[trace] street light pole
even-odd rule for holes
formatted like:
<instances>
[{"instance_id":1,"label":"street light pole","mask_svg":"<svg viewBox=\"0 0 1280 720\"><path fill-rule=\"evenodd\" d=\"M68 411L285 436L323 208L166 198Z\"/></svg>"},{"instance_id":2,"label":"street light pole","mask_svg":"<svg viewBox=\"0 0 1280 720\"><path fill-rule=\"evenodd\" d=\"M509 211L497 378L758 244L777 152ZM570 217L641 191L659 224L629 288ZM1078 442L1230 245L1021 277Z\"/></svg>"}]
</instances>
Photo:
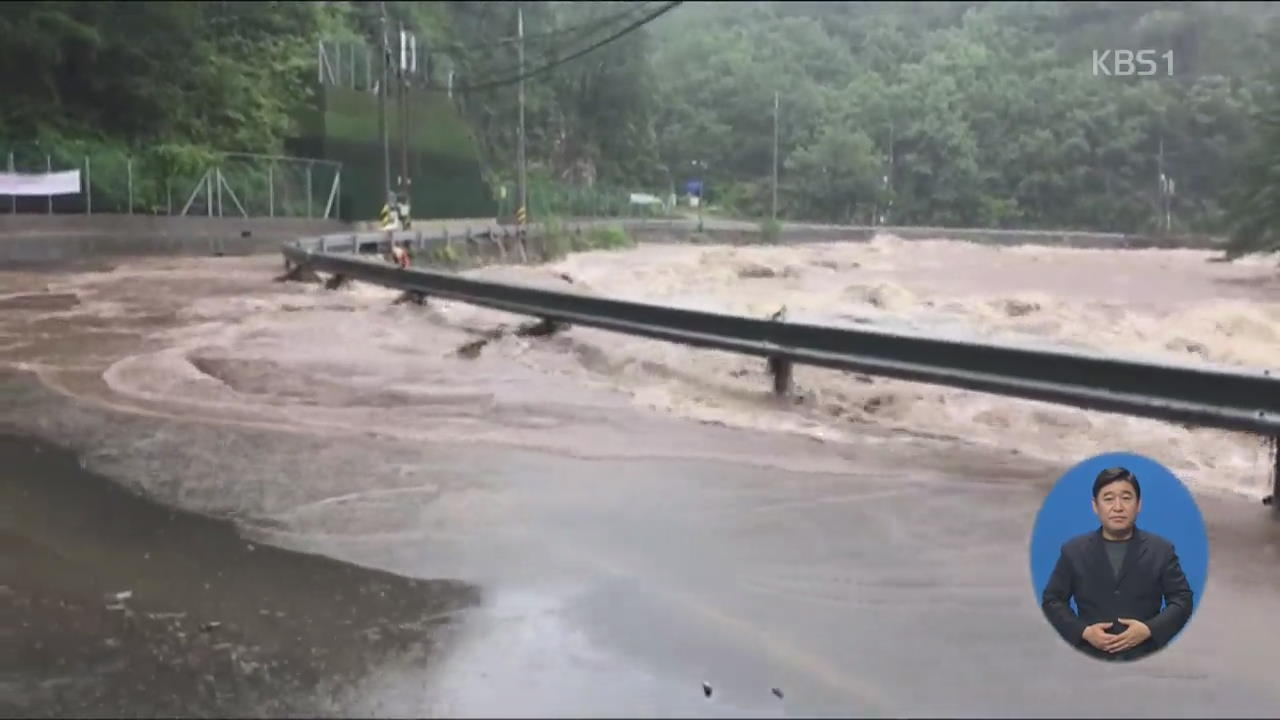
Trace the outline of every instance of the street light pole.
<instances>
[{"instance_id":1,"label":"street light pole","mask_svg":"<svg viewBox=\"0 0 1280 720\"><path fill-rule=\"evenodd\" d=\"M402 22L400 26L400 50L399 65L397 74L399 79L397 90L398 94L401 155L401 167L398 185L398 191L404 203L409 205L409 184L410 186L408 141L409 135L409 84L410 80L409 65L409 56L412 51L409 46L410 36Z\"/></svg>"},{"instance_id":2,"label":"street light pole","mask_svg":"<svg viewBox=\"0 0 1280 720\"><path fill-rule=\"evenodd\" d=\"M668 185L669 193L668 198L664 198L664 207L666 207L668 202L672 203L672 207L667 210L668 212L672 212L677 202L674 183L674 178L668 165L664 164L661 166L665 173L668 181Z\"/></svg>"},{"instance_id":3,"label":"street light pole","mask_svg":"<svg viewBox=\"0 0 1280 720\"><path fill-rule=\"evenodd\" d=\"M703 207L705 199L705 175L706 165L705 161L699 160L695 160L690 163L698 168L698 232L702 232L704 228L703 217Z\"/></svg>"},{"instance_id":4,"label":"street light pole","mask_svg":"<svg viewBox=\"0 0 1280 720\"><path fill-rule=\"evenodd\" d=\"M528 219L526 172L525 100L524 64L525 60L523 10L521 6L517 11L517 23L519 66L519 73L520 77L518 91L519 117L518 142L518 166L519 200L520 212Z\"/></svg>"},{"instance_id":5,"label":"street light pole","mask_svg":"<svg viewBox=\"0 0 1280 720\"><path fill-rule=\"evenodd\" d=\"M389 199L391 195L389 134L387 118L387 103L388 81L387 71L388 57L387 24L386 4L384 0L380 3L381 21L381 56L382 64L380 84L379 103L380 128L382 137L383 150L384 188L384 198Z\"/></svg>"},{"instance_id":6,"label":"street light pole","mask_svg":"<svg viewBox=\"0 0 1280 720\"><path fill-rule=\"evenodd\" d=\"M776 221L777 214L778 194L778 129L779 107L779 93L775 91L773 135L773 155L772 178L772 188L771 219Z\"/></svg>"}]
</instances>

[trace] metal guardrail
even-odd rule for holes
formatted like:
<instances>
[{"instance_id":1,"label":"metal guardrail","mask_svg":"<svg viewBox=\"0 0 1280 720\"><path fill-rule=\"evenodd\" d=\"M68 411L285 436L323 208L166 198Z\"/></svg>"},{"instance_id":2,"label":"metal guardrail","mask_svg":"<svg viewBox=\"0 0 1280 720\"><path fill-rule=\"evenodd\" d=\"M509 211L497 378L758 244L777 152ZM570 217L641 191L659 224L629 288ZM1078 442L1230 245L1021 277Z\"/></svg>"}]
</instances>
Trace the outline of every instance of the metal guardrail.
<instances>
[{"instance_id":1,"label":"metal guardrail","mask_svg":"<svg viewBox=\"0 0 1280 720\"><path fill-rule=\"evenodd\" d=\"M779 360L998 394L1179 423L1280 437L1280 371L1214 366L1192 366L1073 352L934 338L875 330L839 328L759 319L604 298L462 277L451 273L420 269L401 269L386 262L338 255L333 250L351 251L365 245L387 243L387 232L310 239L286 244L282 250L288 263L384 286L562 322ZM416 241L420 247L449 240L401 232L393 234L397 242ZM1280 491L1280 466L1275 480Z\"/></svg>"}]
</instances>

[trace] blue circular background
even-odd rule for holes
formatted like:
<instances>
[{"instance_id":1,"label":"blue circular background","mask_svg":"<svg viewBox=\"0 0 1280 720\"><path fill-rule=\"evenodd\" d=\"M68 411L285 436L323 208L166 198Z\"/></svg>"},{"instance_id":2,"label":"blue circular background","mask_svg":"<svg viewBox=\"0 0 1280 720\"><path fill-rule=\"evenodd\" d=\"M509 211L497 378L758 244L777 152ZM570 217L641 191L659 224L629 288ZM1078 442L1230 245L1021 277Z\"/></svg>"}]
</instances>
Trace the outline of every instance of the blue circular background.
<instances>
[{"instance_id":1,"label":"blue circular background","mask_svg":"<svg viewBox=\"0 0 1280 720\"><path fill-rule=\"evenodd\" d=\"M1037 516L1030 544L1031 571L1036 604L1040 605L1043 591L1060 555L1061 546L1072 537L1098 529L1100 523L1092 508L1092 485L1098 473L1107 468L1119 466L1129 469L1137 478L1141 487L1141 509L1136 520L1137 527L1161 536L1173 544L1181 566L1193 591L1193 616L1202 603L1208 568L1208 538L1201 514L1190 492L1173 473L1154 460L1131 453L1116 452L1096 456L1081 462L1066 472L1046 498Z\"/></svg>"}]
</instances>

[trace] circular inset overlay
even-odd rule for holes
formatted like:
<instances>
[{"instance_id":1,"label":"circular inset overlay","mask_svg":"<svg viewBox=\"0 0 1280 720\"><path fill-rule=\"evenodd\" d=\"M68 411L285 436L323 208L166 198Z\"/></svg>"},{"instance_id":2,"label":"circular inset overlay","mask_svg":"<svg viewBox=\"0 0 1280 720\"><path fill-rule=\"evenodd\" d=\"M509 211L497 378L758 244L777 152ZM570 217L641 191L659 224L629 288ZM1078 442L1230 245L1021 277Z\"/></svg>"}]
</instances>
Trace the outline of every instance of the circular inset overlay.
<instances>
[{"instance_id":1,"label":"circular inset overlay","mask_svg":"<svg viewBox=\"0 0 1280 720\"><path fill-rule=\"evenodd\" d=\"M1037 516L1030 543L1030 566L1036 602L1059 634L1081 650L1102 659L1137 659L1165 647L1179 634L1202 601L1208 570L1208 541L1203 519L1192 495L1171 471L1150 458L1130 453L1117 452L1099 455L1081 462L1066 472L1047 496ZM1118 620L1117 615L1135 618L1150 630L1151 638L1123 651L1100 649L1078 636L1086 624ZM1119 624L1107 632L1111 636L1128 629ZM1105 644L1109 639L1093 634L1094 641ZM1094 497L1095 482L1101 485L1097 501ZM1127 483L1125 470L1137 483ZM1045 596L1052 580L1052 592Z\"/></svg>"}]
</instances>

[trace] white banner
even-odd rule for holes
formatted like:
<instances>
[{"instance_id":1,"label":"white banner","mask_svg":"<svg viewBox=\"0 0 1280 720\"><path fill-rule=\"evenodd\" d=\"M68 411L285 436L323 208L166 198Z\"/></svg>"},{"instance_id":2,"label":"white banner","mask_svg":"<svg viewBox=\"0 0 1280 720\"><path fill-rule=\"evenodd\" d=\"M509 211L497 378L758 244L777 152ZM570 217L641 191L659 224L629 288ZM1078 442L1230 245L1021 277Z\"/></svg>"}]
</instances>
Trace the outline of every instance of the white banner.
<instances>
[{"instance_id":1,"label":"white banner","mask_svg":"<svg viewBox=\"0 0 1280 720\"><path fill-rule=\"evenodd\" d=\"M72 170L52 173L24 173L0 172L0 195L15 196L33 196L72 195L81 193L80 170Z\"/></svg>"},{"instance_id":2,"label":"white banner","mask_svg":"<svg viewBox=\"0 0 1280 720\"><path fill-rule=\"evenodd\" d=\"M643 193L630 193L630 203L637 205L657 205L662 203L662 200L658 197L651 194Z\"/></svg>"}]
</instances>

